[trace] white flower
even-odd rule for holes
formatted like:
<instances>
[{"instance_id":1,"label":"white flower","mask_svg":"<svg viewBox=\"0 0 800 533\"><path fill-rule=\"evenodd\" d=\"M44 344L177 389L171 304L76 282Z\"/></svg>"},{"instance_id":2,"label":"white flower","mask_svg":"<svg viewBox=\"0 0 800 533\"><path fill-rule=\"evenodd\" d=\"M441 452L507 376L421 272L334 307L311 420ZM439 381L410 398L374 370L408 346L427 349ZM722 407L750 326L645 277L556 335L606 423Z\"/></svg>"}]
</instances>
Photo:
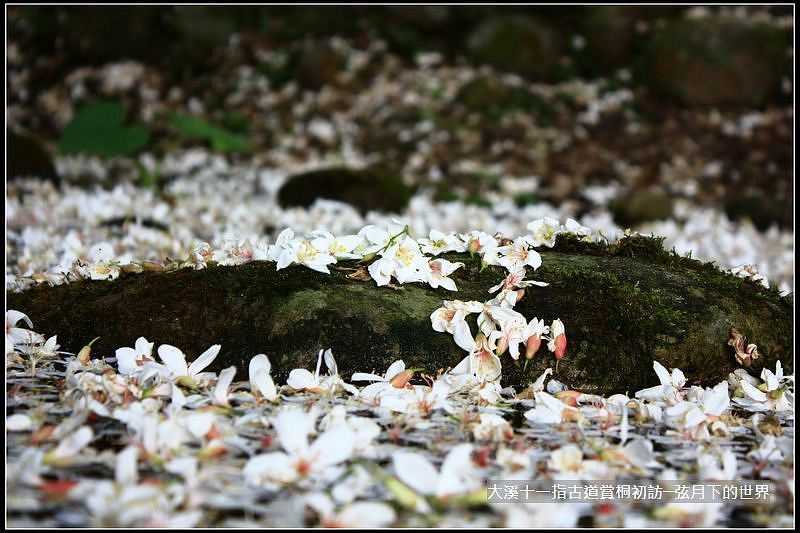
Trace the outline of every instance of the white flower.
<instances>
[{"instance_id":1,"label":"white flower","mask_svg":"<svg viewBox=\"0 0 800 533\"><path fill-rule=\"evenodd\" d=\"M413 375L413 370L406 370L404 361L398 360L390 365L384 376L368 373L354 373L351 378L351 381L370 381L374 382L360 391L359 396L368 399L375 398L382 393L391 393L393 389L404 389Z\"/></svg>"},{"instance_id":2,"label":"white flower","mask_svg":"<svg viewBox=\"0 0 800 533\"><path fill-rule=\"evenodd\" d=\"M431 495L440 498L467 493L478 490L482 487L482 480L479 472L472 460L473 445L469 444L461 444L454 447L445 458L439 471L427 458L420 454L400 451L396 452L392 455L392 463L395 474L401 481L420 494L425 495Z\"/></svg>"},{"instance_id":3,"label":"white flower","mask_svg":"<svg viewBox=\"0 0 800 533\"><path fill-rule=\"evenodd\" d=\"M81 426L79 429L64 438L54 450L45 455L44 462L50 464L69 464L73 462L84 448L87 446L94 436L93 431L90 426Z\"/></svg>"},{"instance_id":4,"label":"white flower","mask_svg":"<svg viewBox=\"0 0 800 533\"><path fill-rule=\"evenodd\" d=\"M191 387L197 387L196 380L204 369L214 361L220 351L221 345L217 344L213 345L194 360L191 364L187 366L185 354L179 349L171 345L164 344L159 346L158 351L159 356L170 372L174 381L183 383Z\"/></svg>"},{"instance_id":5,"label":"white flower","mask_svg":"<svg viewBox=\"0 0 800 533\"><path fill-rule=\"evenodd\" d=\"M544 319L540 320L534 317L525 327L522 336L525 343L526 349L525 353L526 359L532 359L538 351L540 347L542 338L550 332L550 327L545 324Z\"/></svg>"},{"instance_id":6,"label":"white flower","mask_svg":"<svg viewBox=\"0 0 800 533\"><path fill-rule=\"evenodd\" d=\"M55 357L58 353L58 349L60 346L57 342L57 336L52 336L45 341L44 345L39 346L33 345L27 348L28 353L33 356L42 357Z\"/></svg>"},{"instance_id":7,"label":"white flower","mask_svg":"<svg viewBox=\"0 0 800 533\"><path fill-rule=\"evenodd\" d=\"M317 366L314 374L305 369L293 369L290 373L287 379L287 383L290 387L299 391L305 390L310 392L319 393L331 393L340 387L352 394L357 395L359 390L353 386L345 382L338 376L338 369L336 362L330 349L324 350L319 350ZM324 359L328 372L328 376L320 376L321 365L324 357Z\"/></svg>"},{"instance_id":8,"label":"white flower","mask_svg":"<svg viewBox=\"0 0 800 533\"><path fill-rule=\"evenodd\" d=\"M441 379L434 382L431 387L416 385L409 389L397 389L396 393L389 395L381 395L380 400L380 406L396 412L418 414L426 417L440 408L451 414L455 410L447 398L452 391L451 387L445 380Z\"/></svg>"},{"instance_id":9,"label":"white flower","mask_svg":"<svg viewBox=\"0 0 800 533\"><path fill-rule=\"evenodd\" d=\"M319 272L326 273L330 273L326 265L336 263L336 258L330 255L327 250L328 244L326 238L318 238L311 241L304 239L299 241L294 241L289 245L293 247L297 262Z\"/></svg>"},{"instance_id":10,"label":"white flower","mask_svg":"<svg viewBox=\"0 0 800 533\"><path fill-rule=\"evenodd\" d=\"M118 348L115 353L117 361L118 369L119 373L126 376L131 374L138 369L143 362L152 358L152 350L154 343L148 342L145 337L140 337L136 340L134 348L126 347Z\"/></svg>"},{"instance_id":11,"label":"white flower","mask_svg":"<svg viewBox=\"0 0 800 533\"><path fill-rule=\"evenodd\" d=\"M728 393L728 387L726 382L722 382L712 389L706 389L701 392L699 400L700 405L686 401L680 402L668 408L665 413L667 423L672 427L678 428L694 439L706 439L710 438L709 428L712 432L726 430L726 425L720 421L720 417L729 406L730 401Z\"/></svg>"},{"instance_id":12,"label":"white flower","mask_svg":"<svg viewBox=\"0 0 800 533\"><path fill-rule=\"evenodd\" d=\"M24 414L15 414L10 416L6 420L6 427L7 431L31 431L33 428L33 423L30 417Z\"/></svg>"},{"instance_id":13,"label":"white flower","mask_svg":"<svg viewBox=\"0 0 800 533\"><path fill-rule=\"evenodd\" d=\"M355 416L347 412L347 408L343 405L336 405L331 410L320 422L320 429L325 430L341 427L345 427L353 431L355 436L354 453L364 456L373 456L372 441L381 434L381 427L370 418Z\"/></svg>"},{"instance_id":14,"label":"white flower","mask_svg":"<svg viewBox=\"0 0 800 533\"><path fill-rule=\"evenodd\" d=\"M678 369L673 369L671 375L665 367L658 362L654 360L653 367L660 381L660 385L638 391L635 395L636 398L669 403L673 404L681 401L680 392L686 383L686 379L682 371Z\"/></svg>"},{"instance_id":15,"label":"white flower","mask_svg":"<svg viewBox=\"0 0 800 533\"><path fill-rule=\"evenodd\" d=\"M753 264L746 264L737 266L731 269L730 273L738 277L748 279L748 278L755 282L760 282L763 287L769 288L769 283L765 276L759 273L757 265Z\"/></svg>"},{"instance_id":16,"label":"white flower","mask_svg":"<svg viewBox=\"0 0 800 533\"><path fill-rule=\"evenodd\" d=\"M490 343L489 339L480 332L475 339L475 345L469 356L470 372L482 380L489 381L496 381L501 377L502 367L499 359L495 352L495 348Z\"/></svg>"},{"instance_id":17,"label":"white flower","mask_svg":"<svg viewBox=\"0 0 800 533\"><path fill-rule=\"evenodd\" d=\"M498 355L502 355L508 349L514 361L519 359L519 343L526 341L525 333L527 322L523 315L510 309L498 307L495 307L487 312L494 321L501 329L491 332L488 338L490 343L496 343Z\"/></svg>"},{"instance_id":18,"label":"white flower","mask_svg":"<svg viewBox=\"0 0 800 533\"><path fill-rule=\"evenodd\" d=\"M588 240L592 232L590 228L582 225L575 220L568 217L563 229L565 233L572 233L577 235L584 240Z\"/></svg>"},{"instance_id":19,"label":"white flower","mask_svg":"<svg viewBox=\"0 0 800 533\"><path fill-rule=\"evenodd\" d=\"M448 277L452 273L459 268L464 266L464 263L459 262L453 263L445 259L437 259L429 262L430 269L427 281L432 288L442 287L448 290L458 291L454 281Z\"/></svg>"},{"instance_id":20,"label":"white flower","mask_svg":"<svg viewBox=\"0 0 800 533\"><path fill-rule=\"evenodd\" d=\"M336 263L336 258L328 253L328 249L332 243L326 236L318 237L311 240L304 238L295 238L292 230L287 228L278 236L275 245L269 247L267 255L269 259L277 261L276 269L280 270L292 264L300 264L317 271L330 274L327 265Z\"/></svg>"},{"instance_id":21,"label":"white flower","mask_svg":"<svg viewBox=\"0 0 800 533\"><path fill-rule=\"evenodd\" d=\"M236 372L236 366L231 366L221 371L212 395L215 405L226 407L230 406L228 398L228 390L232 382Z\"/></svg>"},{"instance_id":22,"label":"white flower","mask_svg":"<svg viewBox=\"0 0 800 533\"><path fill-rule=\"evenodd\" d=\"M762 440L759 445L748 452L747 457L755 459L757 461L765 463L770 462L780 462L787 458L792 459L794 446L793 439L785 437L776 438L774 435L762 435Z\"/></svg>"},{"instance_id":23,"label":"white flower","mask_svg":"<svg viewBox=\"0 0 800 533\"><path fill-rule=\"evenodd\" d=\"M559 221L549 217L543 217L545 218L534 220L527 225L527 229L531 232L532 236L530 242L532 246L542 246L553 247L557 236L560 231L560 226Z\"/></svg>"},{"instance_id":24,"label":"white flower","mask_svg":"<svg viewBox=\"0 0 800 533\"><path fill-rule=\"evenodd\" d=\"M309 414L297 409L280 411L272 420L272 424L275 429L284 452L274 452L255 456L249 459L243 468L243 476L250 485L276 488L283 484L294 482L304 478L316 478L330 480L339 474L339 470L335 466L351 458L355 444L355 435L349 428L339 427L325 431L310 446L308 440Z\"/></svg>"},{"instance_id":25,"label":"white flower","mask_svg":"<svg viewBox=\"0 0 800 533\"><path fill-rule=\"evenodd\" d=\"M18 311L10 309L6 311L6 354L13 353L14 349L16 345L24 344L31 345L40 343L44 341L44 337L42 335L27 329L16 327L17 323L22 320L27 324L29 328L33 327L30 319L25 314Z\"/></svg>"},{"instance_id":26,"label":"white flower","mask_svg":"<svg viewBox=\"0 0 800 533\"><path fill-rule=\"evenodd\" d=\"M309 234L317 239L313 242L317 243L322 251L327 251L327 254L337 259L358 259L362 257L361 255L352 251L363 241L363 237L358 235L348 235L340 237L336 237L327 231L316 231Z\"/></svg>"},{"instance_id":27,"label":"white flower","mask_svg":"<svg viewBox=\"0 0 800 533\"><path fill-rule=\"evenodd\" d=\"M548 468L556 472L573 472L577 473L582 470L583 460L583 453L581 449L574 444L567 444L551 452L548 461Z\"/></svg>"},{"instance_id":28,"label":"white flower","mask_svg":"<svg viewBox=\"0 0 800 533\"><path fill-rule=\"evenodd\" d=\"M239 265L248 263L253 261L254 255L254 248L249 239L243 241L227 240L224 244L223 249L214 252L213 259L221 265Z\"/></svg>"},{"instance_id":29,"label":"white flower","mask_svg":"<svg viewBox=\"0 0 800 533\"><path fill-rule=\"evenodd\" d=\"M473 350L475 345L469 326L465 320L466 316L473 313L483 311L484 305L476 301L464 302L456 300L454 301L444 301L444 307L438 309L431 314L431 322L434 330L440 332L447 332L453 334L456 344L463 349L469 352Z\"/></svg>"},{"instance_id":30,"label":"white flower","mask_svg":"<svg viewBox=\"0 0 800 533\"><path fill-rule=\"evenodd\" d=\"M705 448L701 446L697 448L698 479L703 480L720 481L737 479L737 462L736 455L731 449Z\"/></svg>"},{"instance_id":31,"label":"white flower","mask_svg":"<svg viewBox=\"0 0 800 533\"><path fill-rule=\"evenodd\" d=\"M533 422L543 424L558 424L566 420L574 420L580 412L574 407L569 406L544 391L541 391L534 394L536 404L534 408L524 413L525 418Z\"/></svg>"},{"instance_id":32,"label":"white flower","mask_svg":"<svg viewBox=\"0 0 800 533\"><path fill-rule=\"evenodd\" d=\"M765 411L771 411L780 412L793 411L793 394L783 382L792 379L788 377L784 378L782 367L778 360L775 374L766 368L762 369L761 379L765 382L756 387L744 380L740 382L742 390L745 394L744 398L735 398L735 402L746 409L756 412Z\"/></svg>"},{"instance_id":33,"label":"white flower","mask_svg":"<svg viewBox=\"0 0 800 533\"><path fill-rule=\"evenodd\" d=\"M315 493L305 497L305 502L315 510L320 517L320 526L328 528L386 528L396 520L395 510L389 505L381 502L357 502L349 503L337 511L331 498L322 493Z\"/></svg>"},{"instance_id":34,"label":"white flower","mask_svg":"<svg viewBox=\"0 0 800 533\"><path fill-rule=\"evenodd\" d=\"M595 460L584 460L582 450L574 444L567 444L550 453L550 457L548 461L548 468L554 472L553 479L608 479L610 471L609 467L603 461Z\"/></svg>"},{"instance_id":35,"label":"white flower","mask_svg":"<svg viewBox=\"0 0 800 533\"><path fill-rule=\"evenodd\" d=\"M120 268L116 262L102 260L98 260L89 266L87 273L92 280L104 280L109 279L114 280L120 275Z\"/></svg>"},{"instance_id":36,"label":"white flower","mask_svg":"<svg viewBox=\"0 0 800 533\"><path fill-rule=\"evenodd\" d=\"M368 255L388 247L390 240L395 236L399 234L403 231L403 227L397 224L389 224L388 232L373 225L369 225L362 228L357 234L365 239L369 243L363 251L363 255Z\"/></svg>"},{"instance_id":37,"label":"white flower","mask_svg":"<svg viewBox=\"0 0 800 533\"><path fill-rule=\"evenodd\" d=\"M503 281L489 289L488 292L492 293L500 290L500 293L495 296L489 303L494 305L511 308L521 299L525 292L524 288L531 286L547 286L549 283L529 280L529 281L524 280L526 273L526 269L522 266L510 272L507 277Z\"/></svg>"},{"instance_id":38,"label":"white flower","mask_svg":"<svg viewBox=\"0 0 800 533\"><path fill-rule=\"evenodd\" d=\"M351 379L353 381L365 381L390 382L399 374L405 371L405 364L403 360L397 360L391 364L384 375L384 376L368 373L354 373Z\"/></svg>"},{"instance_id":39,"label":"white flower","mask_svg":"<svg viewBox=\"0 0 800 533\"><path fill-rule=\"evenodd\" d=\"M427 259L421 252L418 243L407 235L401 244L395 244L382 253L382 257L393 261L393 274L399 283L404 283L420 281L425 281L430 274L430 266Z\"/></svg>"},{"instance_id":40,"label":"white flower","mask_svg":"<svg viewBox=\"0 0 800 533\"><path fill-rule=\"evenodd\" d=\"M466 243L467 249L470 253L477 253L481 255L484 262L491 265L497 265L497 257L498 241L492 235L479 231L473 231L459 236Z\"/></svg>"},{"instance_id":41,"label":"white flower","mask_svg":"<svg viewBox=\"0 0 800 533\"><path fill-rule=\"evenodd\" d=\"M201 269L206 267L208 262L213 260L214 252L210 245L206 242L201 241L195 245L191 252L186 264L196 269Z\"/></svg>"},{"instance_id":42,"label":"white flower","mask_svg":"<svg viewBox=\"0 0 800 533\"><path fill-rule=\"evenodd\" d=\"M269 401L275 400L278 396L275 384L270 374L271 364L269 360L265 354L258 354L252 358L249 364L249 379L251 390L255 395L259 395Z\"/></svg>"},{"instance_id":43,"label":"white flower","mask_svg":"<svg viewBox=\"0 0 800 533\"><path fill-rule=\"evenodd\" d=\"M528 241L523 238L517 238L511 244L499 247L497 250L501 255L497 261L498 264L506 268L511 272L515 272L522 267L529 266L535 270L540 267L542 262L540 254L532 249Z\"/></svg>"},{"instance_id":44,"label":"white flower","mask_svg":"<svg viewBox=\"0 0 800 533\"><path fill-rule=\"evenodd\" d=\"M429 239L422 238L418 240L421 249L423 253L435 256L445 252L465 252L467 249L467 244L464 242L454 233L446 234L437 230L432 229L429 233Z\"/></svg>"},{"instance_id":45,"label":"white flower","mask_svg":"<svg viewBox=\"0 0 800 533\"><path fill-rule=\"evenodd\" d=\"M491 413L480 413L480 423L475 425L472 429L473 434L476 440L491 440L498 441L511 440L514 434L513 430L508 422L501 416Z\"/></svg>"}]
</instances>

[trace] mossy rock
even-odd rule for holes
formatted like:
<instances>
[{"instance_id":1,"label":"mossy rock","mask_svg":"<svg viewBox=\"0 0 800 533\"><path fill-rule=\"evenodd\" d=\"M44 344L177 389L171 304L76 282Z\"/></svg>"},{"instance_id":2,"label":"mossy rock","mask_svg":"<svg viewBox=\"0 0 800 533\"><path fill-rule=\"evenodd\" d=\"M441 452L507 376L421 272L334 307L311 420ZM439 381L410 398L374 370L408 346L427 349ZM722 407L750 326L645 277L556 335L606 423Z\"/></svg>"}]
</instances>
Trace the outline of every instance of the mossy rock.
<instances>
[{"instance_id":1,"label":"mossy rock","mask_svg":"<svg viewBox=\"0 0 800 533\"><path fill-rule=\"evenodd\" d=\"M339 74L342 70L344 65L344 58L330 46L320 42L310 40L305 42L292 54L290 69L294 74L294 78L303 89L317 90L326 85L335 85Z\"/></svg>"},{"instance_id":2,"label":"mossy rock","mask_svg":"<svg viewBox=\"0 0 800 533\"><path fill-rule=\"evenodd\" d=\"M657 92L678 98L688 105L704 106L741 105L763 105L779 94L782 76L791 76L791 63L787 59L787 51L791 44L787 34L779 27L765 23L720 16L696 20L687 19L672 21L654 35L648 55L646 76L652 89Z\"/></svg>"},{"instance_id":3,"label":"mossy rock","mask_svg":"<svg viewBox=\"0 0 800 533\"><path fill-rule=\"evenodd\" d=\"M467 40L467 50L470 58L477 64L488 64L501 71L512 72L532 80L552 80L558 77L560 56L562 44L557 34L532 17L523 15L507 14L490 18L475 28Z\"/></svg>"},{"instance_id":4,"label":"mossy rock","mask_svg":"<svg viewBox=\"0 0 800 533\"><path fill-rule=\"evenodd\" d=\"M282 207L301 206L306 207L312 204L317 198L336 200L348 203L364 214L372 210L390 212L399 212L407 205L412 193L411 189L404 183L400 177L386 170L374 167L358 170L345 167L335 167L307 172L291 176L278 192L278 201Z\"/></svg>"},{"instance_id":5,"label":"mossy rock","mask_svg":"<svg viewBox=\"0 0 800 533\"><path fill-rule=\"evenodd\" d=\"M624 193L613 199L609 206L616 223L625 227L634 227L643 222L666 219L671 217L673 212L673 201L671 197L663 192L651 190L634 190Z\"/></svg>"},{"instance_id":6,"label":"mossy rock","mask_svg":"<svg viewBox=\"0 0 800 533\"><path fill-rule=\"evenodd\" d=\"M732 194L726 199L724 209L729 218L736 220L750 220L759 231L766 231L774 225L787 230L793 228L793 203L791 198L779 196L769 196L760 192L745 194Z\"/></svg>"},{"instance_id":7,"label":"mossy rock","mask_svg":"<svg viewBox=\"0 0 800 533\"><path fill-rule=\"evenodd\" d=\"M33 135L26 133L18 133L7 128L8 147L7 178L11 180L18 178L31 177L50 181L57 185L61 182L54 165L53 158L41 142Z\"/></svg>"},{"instance_id":8,"label":"mossy rock","mask_svg":"<svg viewBox=\"0 0 800 533\"><path fill-rule=\"evenodd\" d=\"M330 276L297 266L276 271L274 263L256 262L240 266L123 275L116 281L83 281L54 287L40 286L21 293L7 294L8 307L29 314L37 331L57 336L63 349L75 352L98 335L92 352L110 357L119 346L132 346L138 336L181 347L192 359L215 342L223 345L212 371L236 364L241 379L253 354L266 353L273 364L273 374L280 383L292 368L314 368L319 348L332 348L344 378L356 371L383 371L399 357L410 367L423 367L428 374L457 364L465 355L449 334L433 332L429 317L446 299L488 300L488 288L503 279L505 270L493 267L480 270L479 258L463 254L450 254L446 257L466 263L453 276L460 291L454 293L417 284L378 288L373 282L350 279L348 270L333 270ZM570 342L555 377L577 389L597 393L632 392L658 383L652 368L653 359L683 370L692 384L715 385L737 367L732 349L727 345L730 327L736 327L759 346L762 357L753 364L756 372L763 364L773 367L778 359L790 373L793 359L792 300L750 281L722 273L714 266L665 252L659 240L635 236L611 246L588 244L561 237L554 248L542 250L542 267L531 277L551 283L546 287L532 287L515 308L528 318L562 319ZM522 374L522 365L503 355L503 384L526 385L556 361L544 348Z\"/></svg>"},{"instance_id":9,"label":"mossy rock","mask_svg":"<svg viewBox=\"0 0 800 533\"><path fill-rule=\"evenodd\" d=\"M614 6L587 6L581 12L580 31L587 41L577 60L581 62L581 70L590 76L613 75L618 69L635 67L640 53L646 44L647 32L636 29L640 23L647 23L647 26L652 27L656 19L671 19L679 15L685 8L681 6L643 6L618 5Z\"/></svg>"},{"instance_id":10,"label":"mossy rock","mask_svg":"<svg viewBox=\"0 0 800 533\"><path fill-rule=\"evenodd\" d=\"M505 83L497 78L485 76L479 76L464 85L456 96L455 101L470 110L496 119L503 115L517 112L534 114L544 125L551 125L556 117L557 111L554 105L543 97L523 87L516 87Z\"/></svg>"}]
</instances>

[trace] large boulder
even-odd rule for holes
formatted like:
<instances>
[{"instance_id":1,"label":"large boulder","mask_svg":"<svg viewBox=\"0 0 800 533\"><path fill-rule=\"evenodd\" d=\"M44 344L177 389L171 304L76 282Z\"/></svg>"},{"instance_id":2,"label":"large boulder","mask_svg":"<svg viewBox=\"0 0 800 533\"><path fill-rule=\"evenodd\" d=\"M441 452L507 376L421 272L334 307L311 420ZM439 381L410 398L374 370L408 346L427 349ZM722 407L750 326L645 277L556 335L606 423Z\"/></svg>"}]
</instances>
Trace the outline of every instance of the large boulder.
<instances>
[{"instance_id":1,"label":"large boulder","mask_svg":"<svg viewBox=\"0 0 800 533\"><path fill-rule=\"evenodd\" d=\"M118 347L131 346L141 334L153 342L177 345L193 358L215 342L223 347L211 370L236 365L242 378L252 355L267 353L278 381L283 381L292 368L315 368L318 349L331 348L345 378L355 371L384 371L393 360L403 357L408 367L419 367L430 373L456 365L465 355L449 334L433 332L429 316L445 300L488 300L487 289L504 278L505 270L493 267L481 270L479 257L451 253L447 258L466 262L454 275L458 293L412 283L394 287L377 287L372 280L355 274L356 264L341 264L328 275L297 266L276 271L274 263L256 262L240 266L123 275L116 281L82 281L54 287L41 286L7 295L8 307L29 314L38 332L57 335L63 349L75 352L99 335L92 352L110 357ZM780 361L791 372L793 336L792 301L751 281L722 273L716 267L662 251L660 240L635 237L607 246L560 238L554 248L542 250L543 265L530 277L551 283L546 287L532 287L515 308L527 318L561 319L565 325L569 345L555 377L577 389L596 393L631 392L658 383L651 364L655 358L667 367L680 367L694 384L714 385L738 366L728 341L733 326L758 345L761 355L753 369ZM522 374L522 365L503 355L503 384L526 385L556 361L544 348Z\"/></svg>"},{"instance_id":2,"label":"large boulder","mask_svg":"<svg viewBox=\"0 0 800 533\"><path fill-rule=\"evenodd\" d=\"M791 44L787 33L779 27L762 22L719 16L700 19L684 19L672 21L654 35L647 59L646 76L653 90L677 98L690 105L703 106L748 105L763 105L780 92L782 77L791 77L791 64L787 55Z\"/></svg>"},{"instance_id":3,"label":"large boulder","mask_svg":"<svg viewBox=\"0 0 800 533\"><path fill-rule=\"evenodd\" d=\"M333 167L301 173L291 176L278 192L278 200L282 207L300 206L305 207L312 205L316 199L338 200L350 204L364 214L371 210L391 212L399 212L407 205L412 191L399 176L384 169L373 167L362 169L354 169L346 167Z\"/></svg>"},{"instance_id":4,"label":"large boulder","mask_svg":"<svg viewBox=\"0 0 800 533\"><path fill-rule=\"evenodd\" d=\"M467 43L467 51L471 59L478 64L488 64L501 71L512 72L532 80L551 80L558 77L562 43L558 35L533 17L522 15L506 14L490 18L476 27L469 37Z\"/></svg>"}]
</instances>

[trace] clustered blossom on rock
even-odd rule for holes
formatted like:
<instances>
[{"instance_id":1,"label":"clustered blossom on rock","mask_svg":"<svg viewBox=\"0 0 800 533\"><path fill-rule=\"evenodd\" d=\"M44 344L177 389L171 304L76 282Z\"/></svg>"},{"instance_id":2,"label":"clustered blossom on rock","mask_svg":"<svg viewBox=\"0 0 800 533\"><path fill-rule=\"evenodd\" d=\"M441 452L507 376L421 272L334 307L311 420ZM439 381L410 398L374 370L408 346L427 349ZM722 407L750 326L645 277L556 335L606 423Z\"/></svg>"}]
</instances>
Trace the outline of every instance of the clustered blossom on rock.
<instances>
[{"instance_id":1,"label":"clustered blossom on rock","mask_svg":"<svg viewBox=\"0 0 800 533\"><path fill-rule=\"evenodd\" d=\"M75 259L70 267L59 266L42 273L33 273L25 278L35 283L61 284L75 279L114 280L123 272L139 272L150 269L169 270L180 268L201 269L213 264L238 265L256 261L272 261L278 270L293 265L300 265L328 275L330 265L349 260L370 261L368 273L379 286L388 285L393 277L399 283L420 282L454 291L458 288L449 276L464 264L434 257L446 252L479 252L487 264L504 266L511 271L510 276L527 265L537 269L542 259L533 248L537 246L553 246L557 234L570 233L584 238L592 234L590 229L569 218L563 227L554 219L546 218L532 222L528 227L535 233L501 244L497 237L480 232L460 234L430 230L428 238L415 239L410 236L408 227L395 222L385 229L372 225L365 226L354 235L335 236L326 230L316 230L299 236L290 228L285 228L271 245L264 239L226 239L221 248L215 250L206 242L196 242L184 260L171 262L133 261L130 257L114 258L112 245L103 242L91 250L87 261ZM540 282L523 282L519 289ZM504 287L502 295L511 287Z\"/></svg>"}]
</instances>

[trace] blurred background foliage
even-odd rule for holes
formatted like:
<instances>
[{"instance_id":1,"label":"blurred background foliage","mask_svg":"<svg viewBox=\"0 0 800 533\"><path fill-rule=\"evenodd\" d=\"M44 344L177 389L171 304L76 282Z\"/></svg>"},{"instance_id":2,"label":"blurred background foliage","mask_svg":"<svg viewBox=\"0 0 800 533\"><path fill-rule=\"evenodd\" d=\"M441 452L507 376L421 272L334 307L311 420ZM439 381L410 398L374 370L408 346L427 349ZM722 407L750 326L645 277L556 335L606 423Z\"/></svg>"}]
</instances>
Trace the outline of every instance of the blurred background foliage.
<instances>
[{"instance_id":1,"label":"blurred background foliage","mask_svg":"<svg viewBox=\"0 0 800 533\"><path fill-rule=\"evenodd\" d=\"M243 158L270 150L280 136L312 117L296 115L291 101L278 101L270 112L279 118L268 128L248 103L233 107L226 99L235 89L236 69L244 65L270 81L267 91L276 91L292 82L302 91L318 92L327 87L352 94L365 90L382 67L371 65L357 72L355 81L342 82L348 58L329 42L332 36L344 37L353 48L365 50L378 39L387 44L386 62L398 61L401 68L417 68L421 52L438 52L446 65L493 67L496 73L515 73L525 81L552 85L577 79L600 81L600 96L623 87L634 89L636 98L623 104L624 113L650 128L637 135L625 135L628 120L611 114L565 149L555 149L512 120L524 114L538 127L570 131L580 110L565 91L545 95L526 84L508 84L498 76L479 74L463 85L452 101L447 101L440 86L431 88L428 105L393 108L389 118L355 141L361 153L379 153L385 170L397 176L413 153L417 142L403 140L397 133L425 120L459 140L474 132L480 142L472 150L486 151L509 138L526 150L504 162L508 175L540 175L555 204L586 183L603 183L619 172L599 148L642 167L634 187L649 187L660 180L662 162L684 156L686 146L731 169L722 200L730 213L784 225L791 223L792 133L784 123L743 140L720 134L686 113L730 112L736 114L792 106L792 29L757 17L732 17L720 7L707 6L710 16L700 19L686 16L688 6L8 6L7 39L23 52L27 115L14 120L9 136L11 174L54 175L53 162L42 157L54 145L61 154L133 157L147 150L158 158L176 148L198 145ZM64 122L35 107L57 87L63 92L67 77L86 67L97 67L130 60L158 70L159 98L175 108L143 121L139 95L128 95L116 101L98 97L90 86L88 101L81 101ZM497 189L499 178L491 173L453 173L450 163L465 155L461 151L436 151L431 159L449 180L437 185L436 198L486 205L485 191ZM758 6L759 10L777 18L793 16L793 6ZM515 196L518 206L539 201L539 196L521 191ZM141 183L151 183L157 179L140 164ZM202 112L188 110L184 100L198 99ZM323 117L334 113L318 103L311 112ZM20 103L20 93L9 91L9 104ZM177 87L182 96L174 99L169 94ZM569 187L557 181L569 175ZM620 213L619 220L638 217ZM468 113L481 117L476 124Z\"/></svg>"}]
</instances>

